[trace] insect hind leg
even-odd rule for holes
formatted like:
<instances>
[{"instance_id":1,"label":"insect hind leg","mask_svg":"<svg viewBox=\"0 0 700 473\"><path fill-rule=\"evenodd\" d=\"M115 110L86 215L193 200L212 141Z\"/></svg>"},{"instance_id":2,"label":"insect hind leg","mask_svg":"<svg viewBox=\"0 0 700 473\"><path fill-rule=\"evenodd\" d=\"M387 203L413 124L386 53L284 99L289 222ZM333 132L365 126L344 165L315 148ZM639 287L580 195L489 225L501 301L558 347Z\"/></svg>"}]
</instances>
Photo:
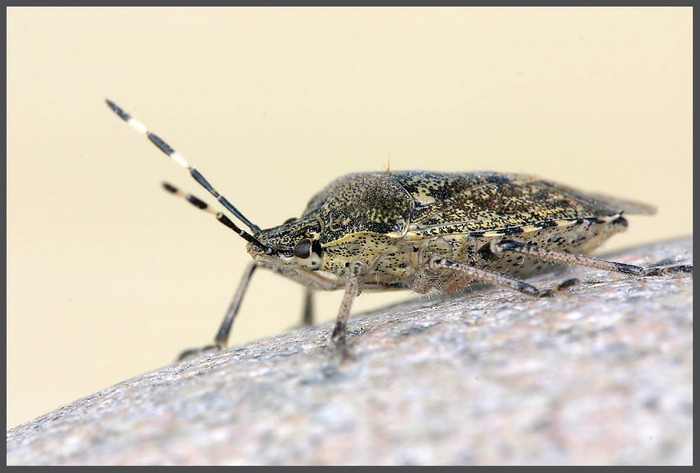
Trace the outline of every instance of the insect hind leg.
<instances>
[{"instance_id":1,"label":"insect hind leg","mask_svg":"<svg viewBox=\"0 0 700 473\"><path fill-rule=\"evenodd\" d=\"M693 270L693 265L689 264L681 263L682 264L661 265L644 268L645 272L645 276L659 276L671 273L690 273L692 276Z\"/></svg>"},{"instance_id":2,"label":"insect hind leg","mask_svg":"<svg viewBox=\"0 0 700 473\"><path fill-rule=\"evenodd\" d=\"M548 249L531 243L524 243L511 240L493 240L490 246L493 253L510 252L517 253L556 263L587 267L632 275L640 277L647 276L656 276L676 272L692 272L693 266L688 264L671 265L659 267L644 267L600 259L593 257Z\"/></svg>"}]
</instances>

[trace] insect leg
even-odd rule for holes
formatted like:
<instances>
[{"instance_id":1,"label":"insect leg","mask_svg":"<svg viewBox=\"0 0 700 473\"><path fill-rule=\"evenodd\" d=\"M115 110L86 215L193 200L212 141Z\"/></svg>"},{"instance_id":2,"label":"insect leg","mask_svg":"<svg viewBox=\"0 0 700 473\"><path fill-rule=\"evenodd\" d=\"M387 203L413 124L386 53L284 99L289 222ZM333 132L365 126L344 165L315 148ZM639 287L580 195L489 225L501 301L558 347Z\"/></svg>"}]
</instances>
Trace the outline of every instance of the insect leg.
<instances>
[{"instance_id":1,"label":"insect leg","mask_svg":"<svg viewBox=\"0 0 700 473\"><path fill-rule=\"evenodd\" d=\"M178 361L203 351L214 349L220 350L226 347L231 329L252 276L258 266L254 263L250 263L247 267L240 282L237 290L231 302L214 340L214 345L209 345L199 349L189 349L184 351L178 356Z\"/></svg>"},{"instance_id":2,"label":"insect leg","mask_svg":"<svg viewBox=\"0 0 700 473\"><path fill-rule=\"evenodd\" d=\"M442 269L448 269L461 272L473 279L476 279L489 284L506 287L523 293L531 296L538 297L544 294L536 287L522 281L472 266L466 263L456 261L452 259L441 257L435 257L430 262L431 269L435 270Z\"/></svg>"},{"instance_id":3,"label":"insect leg","mask_svg":"<svg viewBox=\"0 0 700 473\"><path fill-rule=\"evenodd\" d=\"M314 302L313 291L310 287L305 287L304 292L304 299L301 326L312 326L314 323Z\"/></svg>"},{"instance_id":4,"label":"insect leg","mask_svg":"<svg viewBox=\"0 0 700 473\"><path fill-rule=\"evenodd\" d=\"M245 271L238 288L230 305L219 329L215 337L215 342L218 347L222 348L227 345L228 339L233 323L238 312L246 290L250 282L251 278L257 267L256 263L249 263Z\"/></svg>"},{"instance_id":5,"label":"insect leg","mask_svg":"<svg viewBox=\"0 0 700 473\"><path fill-rule=\"evenodd\" d=\"M347 324L352 304L354 300L357 296L359 291L359 276L362 262L355 262L351 270L352 275L345 286L345 291L334 328L331 335L331 340L335 345L344 360L349 354L347 350L346 342Z\"/></svg>"},{"instance_id":6,"label":"insect leg","mask_svg":"<svg viewBox=\"0 0 700 473\"><path fill-rule=\"evenodd\" d=\"M665 267L661 268L654 267L648 268L622 263L605 260L589 256L575 254L543 248L531 243L523 243L510 240L492 241L492 251L497 252L509 251L535 257L540 259L568 265L575 265L639 276L654 276L670 272L692 272L692 265L685 264Z\"/></svg>"}]
</instances>

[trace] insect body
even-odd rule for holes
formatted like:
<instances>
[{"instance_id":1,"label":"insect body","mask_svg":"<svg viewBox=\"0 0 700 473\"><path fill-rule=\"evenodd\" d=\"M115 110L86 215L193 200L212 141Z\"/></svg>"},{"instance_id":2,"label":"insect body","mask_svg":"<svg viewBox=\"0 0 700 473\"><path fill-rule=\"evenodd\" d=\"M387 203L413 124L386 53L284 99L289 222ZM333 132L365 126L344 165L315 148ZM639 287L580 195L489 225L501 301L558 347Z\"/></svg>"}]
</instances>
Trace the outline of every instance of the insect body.
<instances>
[{"instance_id":1,"label":"insect body","mask_svg":"<svg viewBox=\"0 0 700 473\"><path fill-rule=\"evenodd\" d=\"M658 274L659 270L597 259L586 255L613 234L625 229L628 223L621 214L653 214L654 208L643 204L587 193L532 176L489 172L451 173L416 171L356 173L340 177L312 198L301 216L269 229L261 229L253 224L224 197L219 194L203 176L168 145L112 102L106 101L114 112L148 137L156 146L180 164L234 216L249 228L250 232L243 230L222 213L216 213L217 219L247 240L247 251L253 257L215 339L215 346L220 348L226 345L230 330L248 284L257 267L267 268L304 285L308 289L304 321L311 323L311 291L344 289L345 293L331 338L342 353L346 353L346 326L353 300L364 290L410 289L417 293L458 291L475 280L507 287L537 297L551 294L522 281L552 263L581 265L640 276ZM187 194L187 199L196 206L214 213L199 199ZM167 191L179 193L175 187L165 184ZM688 271L693 267L683 266L673 270Z\"/></svg>"}]
</instances>

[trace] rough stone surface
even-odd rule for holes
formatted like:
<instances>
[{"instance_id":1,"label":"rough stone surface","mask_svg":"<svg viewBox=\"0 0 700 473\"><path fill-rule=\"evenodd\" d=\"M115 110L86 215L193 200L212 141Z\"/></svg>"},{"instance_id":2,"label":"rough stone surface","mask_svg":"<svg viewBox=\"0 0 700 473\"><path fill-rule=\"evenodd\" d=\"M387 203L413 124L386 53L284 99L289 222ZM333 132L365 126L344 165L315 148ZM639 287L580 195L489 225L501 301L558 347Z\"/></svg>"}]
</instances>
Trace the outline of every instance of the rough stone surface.
<instances>
[{"instance_id":1,"label":"rough stone surface","mask_svg":"<svg viewBox=\"0 0 700 473\"><path fill-rule=\"evenodd\" d=\"M7 464L202 464L692 464L693 355L692 278L690 274L641 279L589 269L573 269L570 273L534 278L536 286L550 286L573 275L581 280L579 285L552 298L536 300L508 290L487 288L457 297L414 301L353 317L349 323L351 348L356 358L340 363L326 342L332 324L298 330L222 352L179 363L127 380L14 428L7 433ZM607 255L610 259L635 264L652 264L669 257L674 262L692 262L692 239L686 238Z\"/></svg>"}]
</instances>

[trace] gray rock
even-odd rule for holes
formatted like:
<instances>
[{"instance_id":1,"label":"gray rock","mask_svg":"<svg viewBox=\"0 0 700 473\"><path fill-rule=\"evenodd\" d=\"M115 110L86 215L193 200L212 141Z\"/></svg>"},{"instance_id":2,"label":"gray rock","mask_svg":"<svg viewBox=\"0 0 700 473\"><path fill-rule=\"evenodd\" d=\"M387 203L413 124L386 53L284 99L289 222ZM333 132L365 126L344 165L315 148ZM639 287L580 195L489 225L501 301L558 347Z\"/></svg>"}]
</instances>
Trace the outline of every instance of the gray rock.
<instances>
[{"instance_id":1,"label":"gray rock","mask_svg":"<svg viewBox=\"0 0 700 473\"><path fill-rule=\"evenodd\" d=\"M455 297L420 299L352 317L349 325L352 359L340 363L327 341L332 324L298 330L173 365L130 379L9 430L7 434L7 461L10 465L249 464L692 464L693 391L692 278L690 274L638 278L580 268L556 275L545 275L532 280L538 287L548 287L575 275L581 283L551 298L536 300L508 290L488 287ZM651 264L670 257L673 262L692 262L692 240L687 238L646 246L606 256L611 259L634 264Z\"/></svg>"}]
</instances>

